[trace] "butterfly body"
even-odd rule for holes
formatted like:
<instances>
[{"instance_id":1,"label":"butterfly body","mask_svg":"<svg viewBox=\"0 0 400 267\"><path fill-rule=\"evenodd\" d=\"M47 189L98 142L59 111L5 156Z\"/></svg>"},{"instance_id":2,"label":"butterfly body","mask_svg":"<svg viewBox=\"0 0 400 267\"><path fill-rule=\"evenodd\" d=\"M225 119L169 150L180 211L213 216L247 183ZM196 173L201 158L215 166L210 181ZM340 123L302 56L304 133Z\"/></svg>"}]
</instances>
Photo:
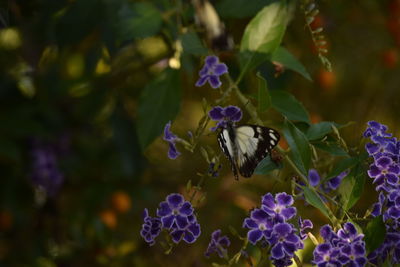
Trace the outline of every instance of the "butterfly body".
<instances>
[{"instance_id":1,"label":"butterfly body","mask_svg":"<svg viewBox=\"0 0 400 267\"><path fill-rule=\"evenodd\" d=\"M228 122L226 128L222 129L218 135L218 141L220 146L224 153L230 161L233 173L237 180L239 177L238 172L242 176L247 178L252 176L253 173L259 162L271 153L272 149L278 144L280 137L279 133L275 130L270 128L256 125L247 125L235 126Z\"/></svg>"}]
</instances>

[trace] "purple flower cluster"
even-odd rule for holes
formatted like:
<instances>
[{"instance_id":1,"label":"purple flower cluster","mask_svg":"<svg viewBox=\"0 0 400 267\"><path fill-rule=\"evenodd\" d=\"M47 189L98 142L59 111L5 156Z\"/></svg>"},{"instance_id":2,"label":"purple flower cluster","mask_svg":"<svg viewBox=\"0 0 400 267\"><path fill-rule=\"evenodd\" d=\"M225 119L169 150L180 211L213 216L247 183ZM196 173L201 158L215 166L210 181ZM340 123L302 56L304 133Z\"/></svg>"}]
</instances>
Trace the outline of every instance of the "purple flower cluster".
<instances>
[{"instance_id":1,"label":"purple flower cluster","mask_svg":"<svg viewBox=\"0 0 400 267\"><path fill-rule=\"evenodd\" d=\"M310 169L309 172L308 177L310 185L314 187L319 187L323 192L328 193L332 191L337 189L340 185L343 179L344 178L348 175L348 171L345 171L339 174L338 176L330 178L329 180L321 182L321 178L318 172L314 169Z\"/></svg>"},{"instance_id":2,"label":"purple flower cluster","mask_svg":"<svg viewBox=\"0 0 400 267\"><path fill-rule=\"evenodd\" d=\"M64 176L60 170L58 166L58 148L57 144L53 144L41 142L35 139L32 143L31 155L32 161L32 170L30 176L31 181L33 185L39 187L46 192L48 196L54 197L60 189L62 185L64 180Z\"/></svg>"},{"instance_id":3,"label":"purple flower cluster","mask_svg":"<svg viewBox=\"0 0 400 267\"><path fill-rule=\"evenodd\" d=\"M317 170L313 169L309 169L308 177L309 185L320 190L321 191L325 193L329 193L332 191L337 189L340 185L343 179L348 175L349 171L345 171L341 173L337 176L331 178L327 180L325 179L321 179L321 178ZM301 198L303 197L303 191L301 187L302 186L306 186L306 184L302 181L298 181L296 186L296 190ZM326 201L326 199L323 195L319 194L319 195L323 201Z\"/></svg>"},{"instance_id":4,"label":"purple flower cluster","mask_svg":"<svg viewBox=\"0 0 400 267\"><path fill-rule=\"evenodd\" d=\"M210 257L211 254L216 253L217 253L220 258L227 258L227 249L230 245L230 241L228 237L226 236L221 236L221 230L218 229L213 232L211 236L211 240L205 253L205 257Z\"/></svg>"},{"instance_id":5,"label":"purple flower cluster","mask_svg":"<svg viewBox=\"0 0 400 267\"><path fill-rule=\"evenodd\" d=\"M168 156L171 159L176 159L181 153L177 150L176 145L176 141L180 139L174 134L170 131L171 123L171 121L169 121L165 126L164 131L164 135L163 139L168 142L169 145Z\"/></svg>"},{"instance_id":6,"label":"purple flower cluster","mask_svg":"<svg viewBox=\"0 0 400 267\"><path fill-rule=\"evenodd\" d=\"M400 142L389 133L386 133L388 127L375 121L371 121L367 123L369 126L363 136L371 139L372 143L366 143L366 149L369 155L373 158L374 162L370 166L368 174L373 180L373 182L376 186L376 190L389 192L394 189L398 189L399 185L400 165L399 167L400 149Z\"/></svg>"},{"instance_id":7,"label":"purple flower cluster","mask_svg":"<svg viewBox=\"0 0 400 267\"><path fill-rule=\"evenodd\" d=\"M199 75L200 77L196 83L195 85L198 87L202 86L207 82L209 82L210 86L215 89L221 86L222 84L219 77L223 74L228 72L228 69L225 63L219 63L219 61L218 57L214 56L207 56L205 60L205 64L201 70L199 71Z\"/></svg>"},{"instance_id":8,"label":"purple flower cluster","mask_svg":"<svg viewBox=\"0 0 400 267\"><path fill-rule=\"evenodd\" d=\"M292 207L294 201L292 196L284 193L278 193L275 197L269 193L263 196L261 208L257 208L251 211L250 217L244 220L243 227L249 229L247 236L250 243L255 244L259 241L266 241L271 248L271 255L270 257L275 266L287 266L291 265L293 256L296 250L304 248L303 240L306 238L305 229L308 228L312 228L312 222L309 220L303 220L299 219L301 229L297 229L291 224L287 222L296 215L297 211L295 207Z\"/></svg>"},{"instance_id":9,"label":"purple flower cluster","mask_svg":"<svg viewBox=\"0 0 400 267\"><path fill-rule=\"evenodd\" d=\"M211 128L211 131L215 131L219 128L226 128L228 123L237 122L241 120L242 116L242 112L240 108L236 106L231 105L224 108L219 106L216 106L211 109L208 114L211 119L215 121L217 121L217 125L215 127Z\"/></svg>"},{"instance_id":10,"label":"purple flower cluster","mask_svg":"<svg viewBox=\"0 0 400 267\"><path fill-rule=\"evenodd\" d=\"M365 244L363 240L364 234L358 234L355 226L351 223L345 223L342 228L336 233L332 230L331 226L327 225L323 226L320 230L320 233L324 240L324 243L318 245L313 252L314 257L313 262L315 264L319 267L332 266L352 266L357 267L364 266L367 262Z\"/></svg>"},{"instance_id":11,"label":"purple flower cluster","mask_svg":"<svg viewBox=\"0 0 400 267\"><path fill-rule=\"evenodd\" d=\"M382 215L386 228L386 234L384 242L374 251L368 255L370 262L380 266L388 257L392 264L400 264L400 236L399 232L400 228L400 141L387 132L388 128L384 125L374 121L369 121L368 127L364 133L364 137L369 138L372 142L366 144L366 149L369 155L373 160L368 171L368 175L372 178L377 190L379 194L378 202L373 205L372 211L372 215L376 217Z\"/></svg>"},{"instance_id":12,"label":"purple flower cluster","mask_svg":"<svg viewBox=\"0 0 400 267\"><path fill-rule=\"evenodd\" d=\"M197 221L193 208L190 202L184 200L183 196L177 193L174 193L167 196L166 201L161 202L157 211L157 217L151 218L153 217L148 216L148 212L145 208L144 222L140 233L147 243L151 245L155 244L155 239L163 229L168 230L174 243L178 243L182 240L188 243L193 243L201 235L200 226Z\"/></svg>"}]
</instances>

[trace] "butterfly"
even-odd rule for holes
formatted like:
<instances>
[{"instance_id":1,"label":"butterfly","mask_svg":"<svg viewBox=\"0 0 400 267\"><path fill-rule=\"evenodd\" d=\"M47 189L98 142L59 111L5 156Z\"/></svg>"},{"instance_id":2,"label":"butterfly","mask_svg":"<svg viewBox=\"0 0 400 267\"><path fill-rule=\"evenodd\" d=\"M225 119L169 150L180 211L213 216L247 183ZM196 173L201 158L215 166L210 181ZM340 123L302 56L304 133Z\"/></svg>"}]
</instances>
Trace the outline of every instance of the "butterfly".
<instances>
[{"instance_id":1,"label":"butterfly","mask_svg":"<svg viewBox=\"0 0 400 267\"><path fill-rule=\"evenodd\" d=\"M225 128L220 131L217 139L222 150L231 163L233 173L236 179L240 179L238 173L242 176L247 178L252 176L255 169L261 160L271 153L272 149L278 144L280 137L279 133L275 130L270 128L257 125L247 125L235 126L230 122L228 122Z\"/></svg>"}]
</instances>

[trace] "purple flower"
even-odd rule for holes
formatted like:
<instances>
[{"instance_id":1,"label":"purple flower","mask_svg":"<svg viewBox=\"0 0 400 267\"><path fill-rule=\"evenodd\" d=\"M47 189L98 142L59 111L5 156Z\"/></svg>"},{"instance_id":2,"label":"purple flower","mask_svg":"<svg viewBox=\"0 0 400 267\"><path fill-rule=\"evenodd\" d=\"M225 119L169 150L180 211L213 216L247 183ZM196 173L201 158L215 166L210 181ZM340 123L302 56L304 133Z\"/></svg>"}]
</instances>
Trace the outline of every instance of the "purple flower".
<instances>
[{"instance_id":1,"label":"purple flower","mask_svg":"<svg viewBox=\"0 0 400 267\"><path fill-rule=\"evenodd\" d=\"M209 166L208 173L211 177L215 177L214 178L219 176L219 171L222 167L222 165L220 164L216 165L214 162L210 162Z\"/></svg>"},{"instance_id":2,"label":"purple flower","mask_svg":"<svg viewBox=\"0 0 400 267\"><path fill-rule=\"evenodd\" d=\"M382 214L383 205L384 205L386 198L384 193L382 192L380 192L379 197L379 201L373 205L372 211L371 214L375 217L376 217Z\"/></svg>"},{"instance_id":3,"label":"purple flower","mask_svg":"<svg viewBox=\"0 0 400 267\"><path fill-rule=\"evenodd\" d=\"M151 246L155 243L154 239L157 237L162 229L167 230L170 234L174 243L178 243L182 240L188 243L194 243L199 236L201 232L199 224L196 217L193 212L193 208L190 202L184 200L183 196L176 193L174 193L167 196L165 201L161 202L157 211L157 217L153 218L148 215L147 208L144 212L144 223L140 233L147 243L148 242Z\"/></svg>"},{"instance_id":4,"label":"purple flower","mask_svg":"<svg viewBox=\"0 0 400 267\"><path fill-rule=\"evenodd\" d=\"M285 258L285 257L292 258L295 251L299 249L303 248L303 244L299 236L295 234L295 230L291 224L285 223L279 223L274 226L272 232L269 238L267 239L268 243L272 246L271 251L271 258L278 260Z\"/></svg>"},{"instance_id":5,"label":"purple flower","mask_svg":"<svg viewBox=\"0 0 400 267\"><path fill-rule=\"evenodd\" d=\"M301 217L299 217L298 222L300 229L300 233L299 235L302 240L305 240L307 237L307 230L305 229L311 229L313 228L313 224L312 224L311 220L308 219L304 220L303 221Z\"/></svg>"},{"instance_id":6,"label":"purple flower","mask_svg":"<svg viewBox=\"0 0 400 267\"><path fill-rule=\"evenodd\" d=\"M387 232L385 238L384 242L374 251L369 254L368 257L369 262L376 265L377 266L383 266L383 263L387 260L389 260L389 264L390 263L394 265L400 263L400 234L396 231L394 232Z\"/></svg>"},{"instance_id":7,"label":"purple flower","mask_svg":"<svg viewBox=\"0 0 400 267\"><path fill-rule=\"evenodd\" d=\"M168 156L170 159L175 159L181 154L176 148L176 142L179 138L170 131L171 123L171 121L169 121L165 126L164 131L164 135L163 139L169 143L169 147Z\"/></svg>"},{"instance_id":8,"label":"purple flower","mask_svg":"<svg viewBox=\"0 0 400 267\"><path fill-rule=\"evenodd\" d=\"M308 178L310 185L314 187L319 184L320 180L321 180L319 175L317 171L314 169L310 169L308 174Z\"/></svg>"},{"instance_id":9,"label":"purple flower","mask_svg":"<svg viewBox=\"0 0 400 267\"><path fill-rule=\"evenodd\" d=\"M328 193L332 191L337 189L340 185L343 179L348 175L349 171L347 170L339 174L338 176L330 178L331 179L325 180L321 179L321 178L317 170L313 169L309 169L308 177L309 185L318 189L322 191L323 192ZM295 188L297 192L299 192L300 197L303 198L302 186L305 186L305 183L302 181L298 181L296 186ZM321 194L319 194L320 198L324 201L326 202L327 201L325 197ZM320 181L322 180L323 182Z\"/></svg>"},{"instance_id":10,"label":"purple flower","mask_svg":"<svg viewBox=\"0 0 400 267\"><path fill-rule=\"evenodd\" d=\"M44 189L47 195L53 197L57 194L63 183L64 179L63 175L58 167L58 158L56 154L56 148L51 144L45 144L34 139L33 143L33 147L31 152L32 164L32 171L30 177L31 181L34 185Z\"/></svg>"},{"instance_id":11,"label":"purple flower","mask_svg":"<svg viewBox=\"0 0 400 267\"><path fill-rule=\"evenodd\" d=\"M374 163L372 163L368 172L369 176L374 179L373 182L377 185L376 190L379 191L383 189L388 190L393 186L397 185L399 181L400 167L398 163L394 162L390 157L384 156L379 157L381 158L376 159Z\"/></svg>"},{"instance_id":12,"label":"purple flower","mask_svg":"<svg viewBox=\"0 0 400 267\"><path fill-rule=\"evenodd\" d=\"M365 245L361 242L354 242L350 244L343 246L340 251L341 253L340 259L341 263L346 264L349 266L359 267L363 266L367 263L367 259L365 255L366 251L365 249Z\"/></svg>"},{"instance_id":13,"label":"purple flower","mask_svg":"<svg viewBox=\"0 0 400 267\"><path fill-rule=\"evenodd\" d=\"M167 196L166 201L161 202L157 210L157 214L161 219L162 224L163 228L172 229L170 228L177 229L181 229L179 230L185 229L188 225L190 221L190 217L189 216L193 215L193 209L191 203L187 201L186 202L181 194L174 193Z\"/></svg>"},{"instance_id":14,"label":"purple flower","mask_svg":"<svg viewBox=\"0 0 400 267\"><path fill-rule=\"evenodd\" d=\"M176 228L172 230L171 235L172 239L174 243L178 243L182 240L183 240L187 243L194 243L196 240L200 235L201 231L200 226L197 222L197 218L193 215L189 215L191 216L188 216L188 224L183 228Z\"/></svg>"},{"instance_id":15,"label":"purple flower","mask_svg":"<svg viewBox=\"0 0 400 267\"><path fill-rule=\"evenodd\" d=\"M364 236L363 234L358 234L357 230L353 224L348 222L344 224L342 229L340 229L337 233L338 237L344 240L349 243L357 242L362 240Z\"/></svg>"},{"instance_id":16,"label":"purple flower","mask_svg":"<svg viewBox=\"0 0 400 267\"><path fill-rule=\"evenodd\" d=\"M230 241L228 237L226 236L221 236L221 230L218 229L213 232L211 236L211 240L205 253L205 257L210 257L211 254L216 253L218 254L220 258L228 257L227 256L227 249L230 245Z\"/></svg>"},{"instance_id":17,"label":"purple flower","mask_svg":"<svg viewBox=\"0 0 400 267\"><path fill-rule=\"evenodd\" d=\"M340 267L343 265L339 260L338 258L340 254L340 250L338 248L334 248L331 244L327 243L322 243L324 244L319 244L314 250L313 254L314 258L313 260L313 264L315 264L319 267L333 266Z\"/></svg>"},{"instance_id":18,"label":"purple flower","mask_svg":"<svg viewBox=\"0 0 400 267\"><path fill-rule=\"evenodd\" d=\"M375 143L382 144L386 144L386 143L388 139L387 138L392 136L391 134L387 133L386 132L388 128L387 126L379 123L375 121L369 121L368 124L369 126L364 133L364 137L368 137Z\"/></svg>"},{"instance_id":19,"label":"purple flower","mask_svg":"<svg viewBox=\"0 0 400 267\"><path fill-rule=\"evenodd\" d=\"M147 208L146 210L145 208L143 217L144 221L142 228L140 232L141 235L147 243L151 246L155 244L155 239L159 234L161 231L161 227L162 225L160 219L156 217L150 217Z\"/></svg>"},{"instance_id":20,"label":"purple flower","mask_svg":"<svg viewBox=\"0 0 400 267\"><path fill-rule=\"evenodd\" d=\"M303 248L303 241L307 236L305 232L307 228L312 228L312 223L308 220L303 221L299 218L300 229L295 229L292 224L287 223L287 221L296 215L296 210L293 206L293 197L284 192L282 193L277 193L274 197L271 193L265 194L262 198L262 205L261 209L256 208L251 212L250 217L244 220L243 227L249 229L247 236L249 242L255 245L259 241L264 242L265 246L269 245L271 248L271 254L270 258L275 266L288 266L292 264L292 259L295 251L299 249Z\"/></svg>"},{"instance_id":21,"label":"purple flower","mask_svg":"<svg viewBox=\"0 0 400 267\"><path fill-rule=\"evenodd\" d=\"M262 197L262 209L277 222L283 222L290 219L295 216L296 212L296 208L292 206L294 201L292 196L287 194L286 192L276 194L275 198L269 193Z\"/></svg>"},{"instance_id":22,"label":"purple flower","mask_svg":"<svg viewBox=\"0 0 400 267\"><path fill-rule=\"evenodd\" d=\"M225 107L225 108L218 106L213 107L209 112L209 116L212 120L217 121L218 121L217 125L215 127L211 128L211 131L215 131L219 128L226 128L228 123L241 121L242 116L242 112L240 108L239 107L230 105L230 106Z\"/></svg>"},{"instance_id":23,"label":"purple flower","mask_svg":"<svg viewBox=\"0 0 400 267\"><path fill-rule=\"evenodd\" d=\"M320 233L324 239L324 243L318 245L313 252L314 257L313 262L315 264L319 267L326 266L364 266L367 261L366 256L365 243L363 240L363 235L357 233L355 226L351 223L345 223L342 228L336 234L329 225L326 225L321 228Z\"/></svg>"},{"instance_id":24,"label":"purple flower","mask_svg":"<svg viewBox=\"0 0 400 267\"><path fill-rule=\"evenodd\" d=\"M260 209L254 209L251 213L249 218L244 219L243 227L251 230L247 233L247 237L250 243L254 244L254 245L263 238L267 239L270 235L272 231L273 223L271 218L264 210Z\"/></svg>"},{"instance_id":25,"label":"purple flower","mask_svg":"<svg viewBox=\"0 0 400 267\"><path fill-rule=\"evenodd\" d=\"M219 61L218 57L214 56L207 56L205 60L205 64L201 70L199 71L199 75L200 77L196 83L195 85L198 87L202 86L208 81L212 88L216 89L216 88L220 87L222 83L221 82L219 77L223 74L228 72L228 69L225 63L219 63Z\"/></svg>"}]
</instances>

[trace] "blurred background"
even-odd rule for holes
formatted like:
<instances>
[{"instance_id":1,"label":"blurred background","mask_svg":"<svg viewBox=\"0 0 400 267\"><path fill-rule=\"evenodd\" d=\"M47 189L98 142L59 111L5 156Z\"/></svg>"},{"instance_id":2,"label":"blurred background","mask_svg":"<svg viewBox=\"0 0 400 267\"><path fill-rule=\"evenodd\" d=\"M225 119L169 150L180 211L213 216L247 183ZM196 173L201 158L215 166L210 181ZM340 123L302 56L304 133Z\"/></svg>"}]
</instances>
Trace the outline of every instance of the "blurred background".
<instances>
[{"instance_id":1,"label":"blurred background","mask_svg":"<svg viewBox=\"0 0 400 267\"><path fill-rule=\"evenodd\" d=\"M236 46L229 52L213 51L204 29L195 23L195 11L190 1L174 0L133 1L121 0L1 0L0 8L0 266L177 266L210 266L212 261L223 263L217 258L206 259L203 255L213 230L220 228L226 235L230 224L242 235L246 234L241 226L250 209L258 205L261 195L270 192L290 191L289 182L293 173L289 170L275 171L269 175L235 181L225 158L221 157L223 166L218 178L207 180L195 203L202 234L197 242L191 245L181 243L167 256L160 242L150 248L140 236L143 209L147 207L153 217L159 204L169 193L178 192L188 196L185 186L190 179L195 184L201 179L195 174L207 172L209 166L198 151L191 153L178 146L182 154L177 160L167 158L168 144L161 139L163 127L168 120L173 120L172 131L183 138L188 138L187 132L195 130L202 115L202 98L211 102L220 97L220 93L207 85L201 88L193 87L205 55L216 54L227 64L233 77L237 77L239 70L236 54L246 24L269 0L211 0ZM298 4L283 40L283 45L301 61L312 77L313 83L289 70L280 72L268 61L257 68L267 80L270 90L287 90L296 96L309 112L312 121L355 122L341 131L348 146L363 149L361 137L368 120L376 120L389 126L392 133L399 137L400 79L400 1L359 0L355 1L315 1L320 11L311 25L313 29L322 28L327 41L326 50L334 72L327 71L320 61L305 22L305 17ZM296 204L302 217L313 219L316 235L319 226L329 222L315 209L306 206L300 199ZM374 201L376 194L368 179L363 197L352 211L362 216ZM257 80L254 73L246 76L240 86L247 95L256 94ZM281 117L272 110L262 115L262 119L279 128ZM215 135L209 134L201 138L201 143L209 146L219 153ZM241 242L230 235L233 244L229 252L232 256L241 246ZM330 167L315 161L314 165L323 177ZM303 256L310 262L312 246L307 245ZM233 96L229 104L241 105ZM252 257L258 257L256 249L250 249ZM243 122L250 117L245 114Z\"/></svg>"}]
</instances>

